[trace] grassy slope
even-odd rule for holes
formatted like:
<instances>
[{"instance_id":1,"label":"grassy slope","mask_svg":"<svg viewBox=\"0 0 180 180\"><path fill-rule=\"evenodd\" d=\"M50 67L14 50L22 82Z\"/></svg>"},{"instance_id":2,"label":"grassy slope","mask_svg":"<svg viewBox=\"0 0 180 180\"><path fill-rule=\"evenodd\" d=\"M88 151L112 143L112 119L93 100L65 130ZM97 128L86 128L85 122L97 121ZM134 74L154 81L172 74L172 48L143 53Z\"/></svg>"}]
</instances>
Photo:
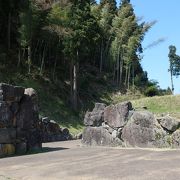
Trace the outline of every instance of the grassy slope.
<instances>
[{"instance_id":1,"label":"grassy slope","mask_svg":"<svg viewBox=\"0 0 180 180\"><path fill-rule=\"evenodd\" d=\"M148 110L158 115L165 114L163 115L168 114L172 116L177 117L179 120L180 118L180 95L174 95L176 96L169 95L167 96L161 96L141 98L142 99L134 100L132 101L133 107L136 109L142 108L143 106L147 107Z\"/></svg>"},{"instance_id":2,"label":"grassy slope","mask_svg":"<svg viewBox=\"0 0 180 180\"><path fill-rule=\"evenodd\" d=\"M104 81L102 77L98 79L98 75L91 77L91 82L89 76L94 73L89 74L88 79L81 90L81 101L84 108L81 112L76 112L72 111L68 102L69 94L69 88L63 82L59 81L58 84L54 84L48 80L43 79L38 77L37 78L33 77L23 76L19 74L14 74L14 75L0 72L0 82L4 82L16 85L20 85L26 87L26 88L31 87L35 89L38 92L40 108L40 116L47 116L52 119L59 123L63 127L68 127L73 134L77 134L78 132L82 131L83 127L83 118L86 110L91 110L94 106L94 102L105 102L106 104L122 102L123 101L129 100L132 102L135 109L139 109L145 106L147 107L149 111L153 112L159 115L162 114L169 114L176 117L180 118L180 95L174 96L169 96L153 97L145 98L140 94L133 95L133 94L124 95L120 95L114 92L117 90L111 84Z\"/></svg>"},{"instance_id":3,"label":"grassy slope","mask_svg":"<svg viewBox=\"0 0 180 180\"><path fill-rule=\"evenodd\" d=\"M39 99L40 112L40 116L46 116L56 121L62 127L67 127L72 134L76 134L82 131L83 127L83 118L85 113L88 109L92 110L95 102L103 102L108 104L111 102L111 98L110 93L114 90L111 85L111 84L106 82L102 76L99 76L98 71L94 68L93 72L86 73L86 77L82 78L83 85L80 91L80 98L81 96L80 103L83 108L80 112L75 112L71 109L70 104L70 97L69 95L70 91L70 86L61 80L56 81L58 82L52 82L47 78L43 78L34 73L32 76L24 75L19 74L21 73L12 72L8 71L8 72L4 71L4 72L0 71L0 82L2 82L20 86L27 88L32 87L37 91ZM92 68L87 68L89 69L92 71ZM94 70L96 74L94 76Z\"/></svg>"}]
</instances>

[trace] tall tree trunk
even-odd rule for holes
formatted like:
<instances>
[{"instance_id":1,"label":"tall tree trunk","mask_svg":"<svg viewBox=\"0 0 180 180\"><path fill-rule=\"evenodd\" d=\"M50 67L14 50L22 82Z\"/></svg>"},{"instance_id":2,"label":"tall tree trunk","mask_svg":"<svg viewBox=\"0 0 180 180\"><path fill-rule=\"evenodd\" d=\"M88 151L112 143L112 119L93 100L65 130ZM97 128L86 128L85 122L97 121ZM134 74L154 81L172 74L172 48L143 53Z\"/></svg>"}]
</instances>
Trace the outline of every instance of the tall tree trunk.
<instances>
[{"instance_id":1,"label":"tall tree trunk","mask_svg":"<svg viewBox=\"0 0 180 180\"><path fill-rule=\"evenodd\" d=\"M119 80L120 74L120 51L118 47L117 63L117 87L119 84L119 82L120 78Z\"/></svg>"},{"instance_id":2,"label":"tall tree trunk","mask_svg":"<svg viewBox=\"0 0 180 180\"><path fill-rule=\"evenodd\" d=\"M21 61L21 48L19 48L18 51L18 61L17 68L19 68Z\"/></svg>"},{"instance_id":3,"label":"tall tree trunk","mask_svg":"<svg viewBox=\"0 0 180 180\"><path fill-rule=\"evenodd\" d=\"M42 60L41 63L40 71L40 75L44 74L43 73L43 69L45 60L46 48L46 44L44 47Z\"/></svg>"},{"instance_id":4,"label":"tall tree trunk","mask_svg":"<svg viewBox=\"0 0 180 180\"><path fill-rule=\"evenodd\" d=\"M171 86L172 94L174 94L174 88L173 77L172 68L170 68L171 78Z\"/></svg>"},{"instance_id":5,"label":"tall tree trunk","mask_svg":"<svg viewBox=\"0 0 180 180\"><path fill-rule=\"evenodd\" d=\"M101 53L100 66L100 74L102 72L103 62L103 41L102 39L101 46Z\"/></svg>"},{"instance_id":6,"label":"tall tree trunk","mask_svg":"<svg viewBox=\"0 0 180 180\"><path fill-rule=\"evenodd\" d=\"M127 83L128 90L130 87L130 81L131 69L131 65L129 65L129 66L128 70L129 68L128 73L128 83L127 81L128 85Z\"/></svg>"},{"instance_id":7,"label":"tall tree trunk","mask_svg":"<svg viewBox=\"0 0 180 180\"><path fill-rule=\"evenodd\" d=\"M8 29L7 34L8 32L7 36L8 42L8 51L11 47L11 12L9 12L8 15Z\"/></svg>"},{"instance_id":8,"label":"tall tree trunk","mask_svg":"<svg viewBox=\"0 0 180 180\"><path fill-rule=\"evenodd\" d=\"M116 70L116 63L114 63L113 76L113 82L115 83Z\"/></svg>"},{"instance_id":9,"label":"tall tree trunk","mask_svg":"<svg viewBox=\"0 0 180 180\"><path fill-rule=\"evenodd\" d=\"M76 62L73 67L73 109L76 110L77 110L77 95L78 97L77 90L77 66L78 66L77 62Z\"/></svg>"},{"instance_id":10,"label":"tall tree trunk","mask_svg":"<svg viewBox=\"0 0 180 180\"><path fill-rule=\"evenodd\" d=\"M53 80L55 80L55 76L57 63L57 53L56 51L55 61L53 71Z\"/></svg>"},{"instance_id":11,"label":"tall tree trunk","mask_svg":"<svg viewBox=\"0 0 180 180\"><path fill-rule=\"evenodd\" d=\"M32 55L31 50L31 45L29 45L28 48L28 74L32 73L31 72L31 66L32 64L31 59Z\"/></svg>"},{"instance_id":12,"label":"tall tree trunk","mask_svg":"<svg viewBox=\"0 0 180 180\"><path fill-rule=\"evenodd\" d=\"M125 78L124 85L127 89L127 85L128 73L128 63L125 68L126 72L125 70Z\"/></svg>"},{"instance_id":13,"label":"tall tree trunk","mask_svg":"<svg viewBox=\"0 0 180 180\"><path fill-rule=\"evenodd\" d=\"M133 92L135 95L135 74L134 69L135 63L133 61L132 68L132 80Z\"/></svg>"},{"instance_id":14,"label":"tall tree trunk","mask_svg":"<svg viewBox=\"0 0 180 180\"><path fill-rule=\"evenodd\" d=\"M73 98L73 62L71 59L70 64L70 97ZM73 101L70 102L73 104Z\"/></svg>"},{"instance_id":15,"label":"tall tree trunk","mask_svg":"<svg viewBox=\"0 0 180 180\"><path fill-rule=\"evenodd\" d=\"M120 67L120 79L119 82L120 80L119 86L121 89L122 85L122 81L123 77L122 79L123 71L123 57L121 53Z\"/></svg>"}]
</instances>

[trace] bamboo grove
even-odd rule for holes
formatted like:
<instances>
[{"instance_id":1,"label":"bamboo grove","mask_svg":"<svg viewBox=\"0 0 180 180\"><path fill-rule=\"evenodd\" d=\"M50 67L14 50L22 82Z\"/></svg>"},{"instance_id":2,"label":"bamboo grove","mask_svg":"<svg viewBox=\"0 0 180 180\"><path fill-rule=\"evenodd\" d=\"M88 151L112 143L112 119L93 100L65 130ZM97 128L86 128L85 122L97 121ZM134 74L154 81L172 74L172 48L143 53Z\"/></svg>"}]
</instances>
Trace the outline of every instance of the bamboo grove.
<instances>
[{"instance_id":1,"label":"bamboo grove","mask_svg":"<svg viewBox=\"0 0 180 180\"><path fill-rule=\"evenodd\" d=\"M69 92L72 99L72 106L77 110L78 103L79 91L81 87L80 79L87 64L92 67L96 67L100 74L108 74L109 77L119 89L126 89L138 87L142 88L146 86L148 82L147 73L143 71L140 63L143 51L142 42L146 33L153 26L153 22L148 23L143 21L135 15L133 7L130 0L122 0L118 8L115 0L101 0L99 4L91 0L36 0L8 0L6 1L0 0L0 58L1 64L11 65L23 73L30 75L35 72L42 76L46 75L53 81L59 80L68 81L71 87Z\"/></svg>"}]
</instances>

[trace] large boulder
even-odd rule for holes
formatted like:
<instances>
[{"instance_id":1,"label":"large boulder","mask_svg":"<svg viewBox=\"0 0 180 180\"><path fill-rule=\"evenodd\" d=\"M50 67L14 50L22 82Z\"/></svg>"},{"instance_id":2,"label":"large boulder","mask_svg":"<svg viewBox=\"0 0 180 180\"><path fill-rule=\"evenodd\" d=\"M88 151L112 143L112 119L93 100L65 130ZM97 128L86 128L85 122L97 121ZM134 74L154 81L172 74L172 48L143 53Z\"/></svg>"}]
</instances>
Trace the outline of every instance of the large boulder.
<instances>
[{"instance_id":1,"label":"large boulder","mask_svg":"<svg viewBox=\"0 0 180 180\"><path fill-rule=\"evenodd\" d=\"M127 122L130 109L131 110L132 110L132 106L131 102L124 102L122 103L121 103L114 105L109 106L105 108L104 113L104 122L108 124L110 127L115 128L123 127Z\"/></svg>"},{"instance_id":2,"label":"large boulder","mask_svg":"<svg viewBox=\"0 0 180 180\"><path fill-rule=\"evenodd\" d=\"M172 132L176 131L179 127L180 126L180 122L173 118L169 116L164 116L166 117L159 118L158 121L161 126L166 130Z\"/></svg>"},{"instance_id":3,"label":"large boulder","mask_svg":"<svg viewBox=\"0 0 180 180\"><path fill-rule=\"evenodd\" d=\"M12 144L0 144L0 157L8 156L11 155L15 154L15 146Z\"/></svg>"},{"instance_id":4,"label":"large boulder","mask_svg":"<svg viewBox=\"0 0 180 180\"><path fill-rule=\"evenodd\" d=\"M0 128L0 143L5 143L9 144L10 143L14 143L16 139L16 129L12 128Z\"/></svg>"},{"instance_id":5,"label":"large boulder","mask_svg":"<svg viewBox=\"0 0 180 180\"><path fill-rule=\"evenodd\" d=\"M6 102L2 101L1 103L0 101L0 128L11 127L13 126L13 115L11 111L10 110L9 106Z\"/></svg>"},{"instance_id":6,"label":"large boulder","mask_svg":"<svg viewBox=\"0 0 180 180\"><path fill-rule=\"evenodd\" d=\"M82 143L86 145L95 146L100 145L98 146L106 145L108 146L112 144L113 139L112 137L106 129L101 127L86 127L84 130L83 134L82 135Z\"/></svg>"},{"instance_id":7,"label":"large boulder","mask_svg":"<svg viewBox=\"0 0 180 180\"><path fill-rule=\"evenodd\" d=\"M92 112L87 112L85 115L84 122L85 126L101 126L102 123L104 119L104 110L106 106L105 104L101 103L97 103L96 102L95 107Z\"/></svg>"},{"instance_id":8,"label":"large boulder","mask_svg":"<svg viewBox=\"0 0 180 180\"><path fill-rule=\"evenodd\" d=\"M172 147L175 148L180 148L180 129L176 131L172 134Z\"/></svg>"},{"instance_id":9,"label":"large boulder","mask_svg":"<svg viewBox=\"0 0 180 180\"><path fill-rule=\"evenodd\" d=\"M8 84L2 83L0 83L0 99L4 100L2 101L13 102L19 102L23 96L24 94L24 90L26 90L22 87L18 86L13 86Z\"/></svg>"},{"instance_id":10,"label":"large boulder","mask_svg":"<svg viewBox=\"0 0 180 180\"><path fill-rule=\"evenodd\" d=\"M123 129L121 138L122 138L126 146L139 147L168 147L169 145L167 141L167 135L166 133L161 126L160 126L152 113L145 111L141 111L143 112L134 112L133 116L131 118Z\"/></svg>"},{"instance_id":11,"label":"large boulder","mask_svg":"<svg viewBox=\"0 0 180 180\"><path fill-rule=\"evenodd\" d=\"M30 88L25 90L25 94L22 99L20 105L19 110L16 116L17 126L18 127L22 129L28 130L29 129L36 128L38 126L39 120L38 104L38 100L37 95L34 89Z\"/></svg>"},{"instance_id":12,"label":"large boulder","mask_svg":"<svg viewBox=\"0 0 180 180\"><path fill-rule=\"evenodd\" d=\"M118 138L118 134L117 130L116 132L114 131L111 135L108 131L108 130L102 127L86 127L83 132L82 135L82 142L84 145L91 146L123 146L123 142Z\"/></svg>"}]
</instances>

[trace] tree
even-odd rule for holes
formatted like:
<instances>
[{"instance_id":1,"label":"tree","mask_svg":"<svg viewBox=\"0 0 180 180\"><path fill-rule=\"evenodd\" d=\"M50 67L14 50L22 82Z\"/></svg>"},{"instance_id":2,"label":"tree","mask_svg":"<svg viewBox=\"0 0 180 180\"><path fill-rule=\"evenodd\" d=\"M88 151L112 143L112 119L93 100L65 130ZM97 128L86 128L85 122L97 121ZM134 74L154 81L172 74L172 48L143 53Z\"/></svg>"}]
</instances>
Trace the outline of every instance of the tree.
<instances>
[{"instance_id":1,"label":"tree","mask_svg":"<svg viewBox=\"0 0 180 180\"><path fill-rule=\"evenodd\" d=\"M4 54L7 61L5 62L11 64L12 62L8 60L12 59L16 59L17 57L18 38L19 34L18 32L19 22L19 14L25 2L20 0L9 0L5 1L1 0L0 3L0 45L0 53ZM13 58L12 56L13 53Z\"/></svg>"},{"instance_id":2,"label":"tree","mask_svg":"<svg viewBox=\"0 0 180 180\"><path fill-rule=\"evenodd\" d=\"M89 55L90 55L90 50L92 45L96 39L96 28L97 26L95 18L91 15L90 6L90 0L73 0L72 3L69 25L71 32L72 32L70 36L66 37L65 42L64 40L65 51L66 55L70 58L72 65L71 67L73 67L72 70L73 71L72 76L72 81L71 85L72 89L73 109L77 110L78 102L78 78L79 64L83 59Z\"/></svg>"},{"instance_id":3,"label":"tree","mask_svg":"<svg viewBox=\"0 0 180 180\"><path fill-rule=\"evenodd\" d=\"M100 2L100 10L99 25L101 32L101 37L100 54L100 72L102 72L103 67L105 64L106 63L107 65L108 54L109 56L109 51L112 40L112 32L111 34L112 27L112 23L113 19L115 16L117 8L116 5L116 1L114 0L103 0L101 1Z\"/></svg>"},{"instance_id":4,"label":"tree","mask_svg":"<svg viewBox=\"0 0 180 180\"><path fill-rule=\"evenodd\" d=\"M180 74L180 58L176 53L176 47L172 45L170 46L169 47L169 52L168 56L169 58L170 66L168 71L170 72L171 80L171 86L172 94L174 93L174 89L173 76L174 76L178 77Z\"/></svg>"},{"instance_id":5,"label":"tree","mask_svg":"<svg viewBox=\"0 0 180 180\"><path fill-rule=\"evenodd\" d=\"M113 61L117 63L114 67L114 80L116 74L116 82L119 87L125 86L125 88L129 88L130 84L130 77L132 76L133 81L134 83L135 73L134 75L135 69L134 70L135 66L140 59L140 55L138 54L142 53L142 48L141 43L143 39L146 32L150 29L151 25L151 23L144 23L138 24L138 21L134 12L134 10L132 6L128 0L125 0L121 2L118 12L113 21L113 28L112 28L114 36L114 40L112 44L112 51L113 55L112 56L114 60Z\"/></svg>"},{"instance_id":6,"label":"tree","mask_svg":"<svg viewBox=\"0 0 180 180\"><path fill-rule=\"evenodd\" d=\"M20 14L20 18L21 26L19 30L20 34L20 42L21 46L25 52L26 50L27 52L27 59L26 59L28 66L28 74L32 73L31 72L32 60L32 51L33 39L38 28L41 24L39 23L41 22L40 11L38 8L37 4L32 0L28 0L23 12ZM23 54L25 54L24 52Z\"/></svg>"},{"instance_id":7,"label":"tree","mask_svg":"<svg viewBox=\"0 0 180 180\"><path fill-rule=\"evenodd\" d=\"M105 6L106 5L110 6L109 7L110 11L111 14L115 14L117 9L116 2L116 0L100 0L100 6L101 8Z\"/></svg>"}]
</instances>

